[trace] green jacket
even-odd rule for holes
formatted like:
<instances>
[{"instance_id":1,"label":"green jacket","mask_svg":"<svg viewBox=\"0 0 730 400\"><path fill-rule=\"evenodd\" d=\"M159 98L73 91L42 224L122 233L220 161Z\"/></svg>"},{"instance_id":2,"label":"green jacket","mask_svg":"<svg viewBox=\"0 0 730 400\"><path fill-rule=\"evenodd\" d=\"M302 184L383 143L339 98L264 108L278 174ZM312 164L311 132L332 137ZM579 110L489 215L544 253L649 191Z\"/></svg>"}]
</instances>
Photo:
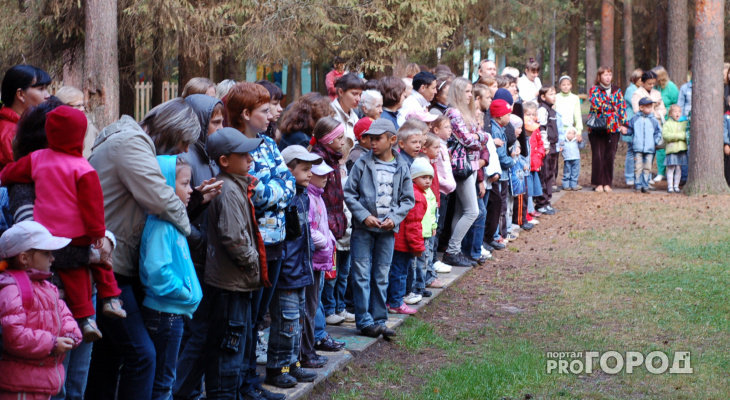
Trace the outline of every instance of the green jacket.
<instances>
[{"instance_id":1,"label":"green jacket","mask_svg":"<svg viewBox=\"0 0 730 400\"><path fill-rule=\"evenodd\" d=\"M666 144L665 150L667 155L687 150L686 133L686 121L682 122L678 122L670 118L663 127L662 136Z\"/></svg>"},{"instance_id":2,"label":"green jacket","mask_svg":"<svg viewBox=\"0 0 730 400\"><path fill-rule=\"evenodd\" d=\"M422 220L422 230L424 238L428 238L432 237L433 230L437 228L438 222L436 217L436 213L438 208L437 201L435 195L432 190L429 188L425 191L425 195L427 203L427 210Z\"/></svg>"}]
</instances>

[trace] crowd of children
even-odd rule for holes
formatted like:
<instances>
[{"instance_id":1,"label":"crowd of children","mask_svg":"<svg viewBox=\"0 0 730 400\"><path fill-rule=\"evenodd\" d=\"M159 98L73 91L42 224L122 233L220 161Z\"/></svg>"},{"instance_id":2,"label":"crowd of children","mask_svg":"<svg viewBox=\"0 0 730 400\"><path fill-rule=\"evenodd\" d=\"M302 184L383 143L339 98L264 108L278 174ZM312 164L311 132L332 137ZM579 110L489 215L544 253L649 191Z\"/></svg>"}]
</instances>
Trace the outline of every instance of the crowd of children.
<instances>
[{"instance_id":1,"label":"crowd of children","mask_svg":"<svg viewBox=\"0 0 730 400\"><path fill-rule=\"evenodd\" d=\"M310 94L293 103L280 118L282 91L268 82L214 83L199 77L185 86L184 100L173 99L153 109L140 124L126 116L103 130L94 144L88 144L86 116L68 105L34 106L24 112L14 142L36 141L30 152L17 152L1 165L0 180L16 204L27 189L31 194L15 211L16 223L0 237L0 318L4 347L0 363L0 393L0 398L83 398L118 399L198 399L204 392L207 399L284 399L284 395L265 390L256 372L256 364L266 365L264 383L284 389L315 380L328 359L318 351L341 351L346 345L327 334L327 326L353 322L360 335L389 340L398 334L387 323L389 314L416 314L415 305L445 285L437 276L458 267L482 265L523 231L532 230L542 215L555 215L551 196L557 188L559 155L563 155L562 191L579 190L580 150L584 145L580 103L569 76L560 77L557 88L540 84L538 63L530 59L521 78L513 67L498 77L489 60L474 85L442 65L431 71L414 72L407 82L394 76L368 82L345 71L340 59L327 79L328 96ZM651 72L640 77L646 84L635 91L635 114L628 122L625 136L631 138L636 191L648 192L655 149L666 148L668 192L679 192L680 166L687 163L686 121L679 106L671 105L666 123L660 94L651 88ZM3 84L1 115L20 94L49 82L43 71L27 70L34 78L8 95ZM53 264L61 294L48 280L55 255L65 261ZM730 153L730 113L725 122L725 150ZM268 342L263 339L268 314L270 322ZM22 124L34 114L35 129Z\"/></svg>"}]
</instances>

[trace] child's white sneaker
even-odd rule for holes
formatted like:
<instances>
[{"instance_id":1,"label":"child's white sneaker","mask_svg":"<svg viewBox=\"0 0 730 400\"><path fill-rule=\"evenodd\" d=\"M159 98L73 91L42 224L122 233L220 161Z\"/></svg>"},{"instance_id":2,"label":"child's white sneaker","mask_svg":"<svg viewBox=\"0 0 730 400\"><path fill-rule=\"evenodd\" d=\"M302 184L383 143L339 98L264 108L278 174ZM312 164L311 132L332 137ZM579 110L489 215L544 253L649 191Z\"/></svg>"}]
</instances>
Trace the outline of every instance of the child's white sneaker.
<instances>
[{"instance_id":1,"label":"child's white sneaker","mask_svg":"<svg viewBox=\"0 0 730 400\"><path fill-rule=\"evenodd\" d=\"M664 176L662 175L658 175L652 180L655 182L661 182L664 178Z\"/></svg>"},{"instance_id":2,"label":"child's white sneaker","mask_svg":"<svg viewBox=\"0 0 730 400\"><path fill-rule=\"evenodd\" d=\"M419 303L422 299L422 296L418 294L411 292L403 298L404 303L411 305Z\"/></svg>"},{"instance_id":3,"label":"child's white sneaker","mask_svg":"<svg viewBox=\"0 0 730 400\"><path fill-rule=\"evenodd\" d=\"M449 273L453 270L451 266L440 261L436 261L433 265L435 272L440 273Z\"/></svg>"}]
</instances>

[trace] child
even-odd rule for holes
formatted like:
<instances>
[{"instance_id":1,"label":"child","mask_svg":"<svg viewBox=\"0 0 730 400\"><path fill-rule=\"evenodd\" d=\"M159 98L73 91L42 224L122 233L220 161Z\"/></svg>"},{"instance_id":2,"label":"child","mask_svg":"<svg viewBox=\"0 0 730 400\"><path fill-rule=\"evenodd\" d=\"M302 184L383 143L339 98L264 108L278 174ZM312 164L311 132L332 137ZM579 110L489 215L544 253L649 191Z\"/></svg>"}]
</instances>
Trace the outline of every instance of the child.
<instances>
[{"instance_id":1,"label":"child","mask_svg":"<svg viewBox=\"0 0 730 400\"><path fill-rule=\"evenodd\" d=\"M648 193L651 176L651 169L656 146L660 141L662 137L662 130L660 125L654 116L653 111L653 99L646 97L639 101L639 111L629 122L627 128L627 134L633 137L632 143L635 156L635 192Z\"/></svg>"},{"instance_id":2,"label":"child","mask_svg":"<svg viewBox=\"0 0 730 400\"><path fill-rule=\"evenodd\" d=\"M392 122L396 130L399 129L398 118L398 112L408 95L405 83L398 77L391 76L382 78L381 83L383 99L383 112L380 117Z\"/></svg>"},{"instance_id":3,"label":"child","mask_svg":"<svg viewBox=\"0 0 730 400\"><path fill-rule=\"evenodd\" d=\"M83 112L67 106L60 106L47 114L45 127L49 148L36 151L5 167L0 177L3 186L15 183L35 183L36 197L33 214L34 220L45 226L52 234L72 238L72 245L99 247L100 239L105 237L104 209L103 196L99 179L95 170L82 155L83 143L87 127L87 119ZM87 342L98 340L102 336L91 316L95 314L92 298L91 276L96 285L98 296L103 299L103 313L111 318L125 318L126 314L118 298L121 293L110 266L105 264L90 264L90 266L57 271L65 291L65 300L77 320Z\"/></svg>"},{"instance_id":4,"label":"child","mask_svg":"<svg viewBox=\"0 0 730 400\"><path fill-rule=\"evenodd\" d=\"M409 166L412 164L416 156L420 153L425 133L428 133L428 126L423 122L415 118L411 118L405 122L397 132L397 136L399 151L402 156Z\"/></svg>"},{"instance_id":5,"label":"child","mask_svg":"<svg viewBox=\"0 0 730 400\"><path fill-rule=\"evenodd\" d=\"M281 154L296 181L296 193L291 202L291 210L296 210L301 235L287 235L284 245L281 268L269 308L271 319L265 383L281 388L291 388L299 382L310 382L317 378L316 373L302 369L299 358L301 345L302 328L306 315L306 287L314 285L312 266L312 255L314 251L309 222L310 202L307 191L312 175L311 170L314 163L322 163L322 158L307 151L303 146L291 145L284 149Z\"/></svg>"},{"instance_id":6,"label":"child","mask_svg":"<svg viewBox=\"0 0 730 400\"><path fill-rule=\"evenodd\" d=\"M437 234L435 230L433 232L424 228L423 232L426 248L423 256L417 258L417 270L422 278L417 284L417 289L422 292L417 293L423 295L425 291L425 287L438 288L444 287L444 283L437 278L437 272L434 266L435 258L433 255L436 244ZM430 190L436 203L435 207L432 211L429 194L426 192L426 198L429 203L429 208L427 211L427 218L433 211L434 223L434 229L438 229L438 211L441 205L441 197L437 163L442 149L441 139L433 133L428 133L424 141L423 154L428 158L433 170L433 177ZM451 267L444 264L443 265L449 268L449 273ZM428 225L424 222L424 227Z\"/></svg>"},{"instance_id":7,"label":"child","mask_svg":"<svg viewBox=\"0 0 730 400\"><path fill-rule=\"evenodd\" d=\"M528 192L528 215L527 220L533 224L540 224L537 218L541 214L534 207L533 197L542 195L542 186L540 180L539 172L542 166L545 150L537 121L537 105L534 103L526 103L524 106L524 130L530 150L529 154L530 172L526 180L526 185Z\"/></svg>"},{"instance_id":8,"label":"child","mask_svg":"<svg viewBox=\"0 0 730 400\"><path fill-rule=\"evenodd\" d=\"M47 280L51 277L50 267L54 259L52 252L68 245L72 239L54 237L43 225L33 221L22 221L11 227L0 238L0 256L4 272L0 275L0 322L2 329L2 338L5 345L0 360L0 399L47 399L59 392L64 383L65 373L62 362L66 352L79 345L82 337L78 327L64 301L59 299L58 289Z\"/></svg>"},{"instance_id":9,"label":"child","mask_svg":"<svg viewBox=\"0 0 730 400\"><path fill-rule=\"evenodd\" d=\"M387 301L389 312L396 314L414 314L416 310L408 306L403 299L407 292L407 279L411 269L411 265L415 263L417 257L421 257L425 251L424 238L422 230L422 223L428 207L425 191L430 189L433 176L433 169L427 159L419 156L413 163L410 168L415 200L415 205L408 213L395 236L395 248L389 275L389 284L387 292Z\"/></svg>"},{"instance_id":10,"label":"child","mask_svg":"<svg viewBox=\"0 0 730 400\"><path fill-rule=\"evenodd\" d=\"M627 185L634 186L634 159L633 148L631 144L631 137L627 135L621 135L621 140L628 143L627 148L627 153L625 159L625 181ZM624 99L632 99L634 93L638 90L643 72L642 68L637 68L632 73L630 77L630 84L624 92ZM633 117L638 110L634 110L631 101L627 101L626 104L626 117L628 121Z\"/></svg>"},{"instance_id":11,"label":"child","mask_svg":"<svg viewBox=\"0 0 730 400\"><path fill-rule=\"evenodd\" d=\"M171 393L176 374L178 353L183 334L183 315L191 319L202 298L202 290L190 257L190 250L183 234L171 223L163 220L154 215L148 215L142 236L140 250L140 276L145 292L145 298L143 302L142 316L155 348L156 356L155 374L153 388L153 398L164 398ZM188 205L192 191L190 184L192 170L189 164L179 157L166 155L157 157L162 173L165 177L168 185L174 188L176 194L184 204Z\"/></svg>"},{"instance_id":12,"label":"child","mask_svg":"<svg viewBox=\"0 0 730 400\"><path fill-rule=\"evenodd\" d=\"M390 121L382 118L375 121L364 135L370 135L372 150L361 157L354 165L345 186L345 201L352 214L352 225L351 247L352 261L351 272L357 329L364 335L375 338L382 334L388 340L397 333L385 325L388 317L386 306L386 293L389 269L393 257L394 241L394 233L415 203L409 167L403 157L391 148L396 143L395 128ZM371 287L371 282L375 282L376 286Z\"/></svg>"},{"instance_id":13,"label":"child","mask_svg":"<svg viewBox=\"0 0 730 400\"><path fill-rule=\"evenodd\" d=\"M357 142L350 152L345 163L347 172L349 172L354 164L360 156L370 150L370 137L367 135L363 136L363 133L369 129L373 121L371 118L363 118L358 121L354 128L354 132Z\"/></svg>"},{"instance_id":14,"label":"child","mask_svg":"<svg viewBox=\"0 0 730 400\"><path fill-rule=\"evenodd\" d=\"M665 164L667 168L667 184L669 193L679 193L679 184L681 177L681 165L686 165L688 161L687 153L686 130L687 121L678 122L681 118L681 107L675 104L669 107L669 119L664 123L662 136L666 144L665 151L666 151ZM727 112L724 119L725 135L725 154L728 153L727 137L728 133L728 116Z\"/></svg>"},{"instance_id":15,"label":"child","mask_svg":"<svg viewBox=\"0 0 730 400\"><path fill-rule=\"evenodd\" d=\"M519 228L528 231L534 227L527 219L527 199L529 192L527 192L525 175L529 174L529 156L522 156L521 145L520 139L523 134L523 120L513 114L510 117L510 124L514 127L516 139L512 155L516 165L521 165L521 170L517 171L513 168L514 172L520 181L520 186L525 186L525 192L520 194L516 194L513 187L512 200L512 207L508 207L508 211L512 211L507 221L512 224L512 234L514 235Z\"/></svg>"},{"instance_id":16,"label":"child","mask_svg":"<svg viewBox=\"0 0 730 400\"><path fill-rule=\"evenodd\" d=\"M540 131L546 155L543 161L543 166L540 171L540 177L543 195L535 197L535 206L540 213L550 215L555 214L556 210L552 207L551 202L553 189L552 188L555 184L555 177L558 166L559 150L558 152L559 133L556 113L553 107L556 97L556 90L551 86L545 86L540 89L539 96L539 104L537 121L540 125Z\"/></svg>"},{"instance_id":17,"label":"child","mask_svg":"<svg viewBox=\"0 0 730 400\"><path fill-rule=\"evenodd\" d=\"M489 108L491 104L492 98L492 92L488 86L482 83L478 83L473 86L474 96L474 101L477 109L483 113L483 117L482 119L485 127L489 126L491 119L489 112Z\"/></svg>"},{"instance_id":18,"label":"child","mask_svg":"<svg viewBox=\"0 0 730 400\"><path fill-rule=\"evenodd\" d=\"M496 249L501 249L505 248L504 239L507 235L506 226L506 207L504 206L508 201L507 196L509 196L509 172L514 164L514 161L507 150L507 146L503 145L497 148L497 152L501 168L499 175L499 184L492 184L492 192L489 197L488 202L500 201L500 214L498 218L494 214L491 218L496 218L499 222L499 226L495 232L486 232L487 235L494 235L494 240L489 244ZM507 141L504 131L510 119L510 108L505 100L498 99L493 101L490 107L490 115L492 116L491 127L492 137L496 140L498 139L503 142ZM488 223L487 226L492 225Z\"/></svg>"},{"instance_id":19,"label":"child","mask_svg":"<svg viewBox=\"0 0 730 400\"><path fill-rule=\"evenodd\" d=\"M574 152L574 147L579 149L583 142L582 133L583 129L582 118L580 107L580 100L577 95L571 92L572 86L572 79L568 76L562 76L559 81L560 93L557 94L554 107L558 116L560 116L562 123L560 127L567 134L572 128L574 131L575 143L569 142L571 147L568 151L572 157L578 157L570 161L579 160L579 152ZM577 182L577 178L580 166L578 161L578 172L573 171L575 175L576 182L572 190L578 187ZM568 165L564 147L561 151L563 154L563 159ZM566 171L564 168L563 183L565 189ZM563 143L559 145L563 148ZM576 190L581 190L582 188Z\"/></svg>"},{"instance_id":20,"label":"child","mask_svg":"<svg viewBox=\"0 0 730 400\"><path fill-rule=\"evenodd\" d=\"M438 212L438 228L435 237L435 241L438 241L445 223L446 216L450 197L456 188L456 183L452 171L451 160L447 145L448 140L452 134L452 126L449 118L445 116L439 116L432 124L432 131L439 139L440 149L435 163L439 185L439 192L440 204ZM434 250L432 263L434 270L439 273L447 273L451 272L452 267L436 259L437 252ZM435 250L438 246L438 242L433 245Z\"/></svg>"},{"instance_id":21,"label":"child","mask_svg":"<svg viewBox=\"0 0 730 400\"><path fill-rule=\"evenodd\" d=\"M567 131L565 139L561 145L564 162L564 167L562 183L563 189L566 190L580 191L583 187L577 183L580 171L580 152L578 142L580 135L576 133L576 129L572 127L566 127Z\"/></svg>"},{"instance_id":22,"label":"child","mask_svg":"<svg viewBox=\"0 0 730 400\"><path fill-rule=\"evenodd\" d=\"M205 364L205 386L207 397L212 399L234 398L241 387L239 372L248 366L247 341L256 340L247 337L251 332L251 294L263 286L269 286L265 247L255 216L251 197L258 180L248 174L253 159L249 153L254 150L263 142L262 138L250 139L234 128L222 128L207 138L206 152L222 171L216 177L216 181L223 181L221 192L208 206L208 251L204 276L211 304L205 350L208 360ZM237 371L234 375L228 371Z\"/></svg>"}]
</instances>

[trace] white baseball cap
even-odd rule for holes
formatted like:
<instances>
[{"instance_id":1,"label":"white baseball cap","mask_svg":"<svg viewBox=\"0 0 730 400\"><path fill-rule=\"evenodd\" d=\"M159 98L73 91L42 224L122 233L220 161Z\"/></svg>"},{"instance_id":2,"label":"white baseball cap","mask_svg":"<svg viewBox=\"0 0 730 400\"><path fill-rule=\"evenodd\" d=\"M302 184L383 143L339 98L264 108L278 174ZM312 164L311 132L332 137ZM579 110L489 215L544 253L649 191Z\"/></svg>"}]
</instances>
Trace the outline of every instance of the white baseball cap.
<instances>
[{"instance_id":1,"label":"white baseball cap","mask_svg":"<svg viewBox=\"0 0 730 400\"><path fill-rule=\"evenodd\" d=\"M323 162L322 163L313 165L311 170L312 174L319 176L324 176L328 174L333 171L333 168L332 168L327 164Z\"/></svg>"},{"instance_id":2,"label":"white baseball cap","mask_svg":"<svg viewBox=\"0 0 730 400\"><path fill-rule=\"evenodd\" d=\"M0 238L0 258L5 259L11 258L16 256L23 252L34 249L39 250L57 250L66 246L71 242L71 238L56 237L51 234L44 226L37 222L33 221L22 221L14 225L2 234Z\"/></svg>"}]
</instances>

